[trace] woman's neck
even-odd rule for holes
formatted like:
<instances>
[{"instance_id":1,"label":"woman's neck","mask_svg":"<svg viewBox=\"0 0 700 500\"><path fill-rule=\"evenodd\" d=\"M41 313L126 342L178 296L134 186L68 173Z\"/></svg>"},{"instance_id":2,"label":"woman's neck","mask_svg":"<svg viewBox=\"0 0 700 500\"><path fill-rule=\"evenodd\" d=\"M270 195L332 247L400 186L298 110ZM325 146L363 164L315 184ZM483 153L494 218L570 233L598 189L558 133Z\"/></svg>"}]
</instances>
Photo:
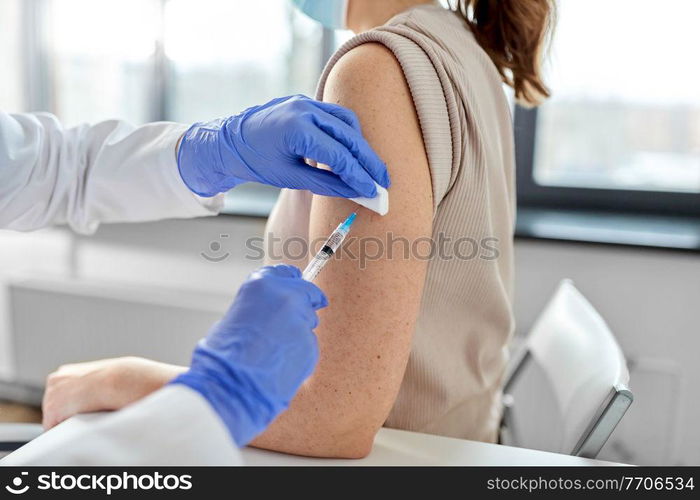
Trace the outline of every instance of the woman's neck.
<instances>
[{"instance_id":1,"label":"woman's neck","mask_svg":"<svg viewBox=\"0 0 700 500\"><path fill-rule=\"evenodd\" d=\"M350 0L348 14L348 28L357 33L367 31L382 25L396 15L416 5L435 3L435 0Z\"/></svg>"}]
</instances>

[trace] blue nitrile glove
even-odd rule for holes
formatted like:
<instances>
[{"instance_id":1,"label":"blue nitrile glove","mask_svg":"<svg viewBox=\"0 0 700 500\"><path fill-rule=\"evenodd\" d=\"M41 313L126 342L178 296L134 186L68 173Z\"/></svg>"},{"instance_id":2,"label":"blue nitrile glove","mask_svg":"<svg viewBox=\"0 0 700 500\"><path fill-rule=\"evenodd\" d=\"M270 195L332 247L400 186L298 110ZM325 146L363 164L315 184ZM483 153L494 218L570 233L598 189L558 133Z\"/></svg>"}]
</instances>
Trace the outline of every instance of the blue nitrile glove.
<instances>
[{"instance_id":1,"label":"blue nitrile glove","mask_svg":"<svg viewBox=\"0 0 700 500\"><path fill-rule=\"evenodd\" d=\"M252 107L235 116L220 119L207 123L196 123L183 135L178 152L178 164L181 176L190 190L201 196L210 197L246 182L256 182L282 188L301 189L322 195L350 198L357 197L374 197L376 193L375 181L387 189L390 183L386 166L374 152L362 135L358 120L352 111L337 105L315 101L300 95L274 99L263 106ZM303 162L305 158L329 165L331 172L312 167Z\"/></svg>"},{"instance_id":2,"label":"blue nitrile glove","mask_svg":"<svg viewBox=\"0 0 700 500\"><path fill-rule=\"evenodd\" d=\"M173 380L172 384L183 384L202 394L212 406L227 427L237 445L244 446L265 429L279 413L286 409L300 386L313 371L318 359L318 348L314 330L318 324L317 310L327 305L327 300L323 292L315 285L302 279L300 270L293 266L280 265L272 267L265 267L253 273L241 287L232 305L221 321L214 326L206 338L200 341L194 351L190 369Z\"/></svg>"}]
</instances>

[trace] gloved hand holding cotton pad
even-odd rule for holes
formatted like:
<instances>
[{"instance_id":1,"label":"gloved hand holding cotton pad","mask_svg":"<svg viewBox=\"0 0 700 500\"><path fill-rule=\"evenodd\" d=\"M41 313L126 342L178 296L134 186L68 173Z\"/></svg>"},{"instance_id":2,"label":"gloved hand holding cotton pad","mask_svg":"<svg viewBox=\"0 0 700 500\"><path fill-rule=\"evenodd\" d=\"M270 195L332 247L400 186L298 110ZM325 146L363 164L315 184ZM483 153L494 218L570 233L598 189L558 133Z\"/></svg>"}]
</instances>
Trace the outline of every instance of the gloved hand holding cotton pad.
<instances>
[{"instance_id":1,"label":"gloved hand holding cotton pad","mask_svg":"<svg viewBox=\"0 0 700 500\"><path fill-rule=\"evenodd\" d=\"M375 181L374 182L376 189L376 196L372 198L366 197L361 197L347 198L350 200L382 216L386 215L389 210L389 197L388 190ZM310 167L318 168L318 162L307 158L305 161Z\"/></svg>"}]
</instances>

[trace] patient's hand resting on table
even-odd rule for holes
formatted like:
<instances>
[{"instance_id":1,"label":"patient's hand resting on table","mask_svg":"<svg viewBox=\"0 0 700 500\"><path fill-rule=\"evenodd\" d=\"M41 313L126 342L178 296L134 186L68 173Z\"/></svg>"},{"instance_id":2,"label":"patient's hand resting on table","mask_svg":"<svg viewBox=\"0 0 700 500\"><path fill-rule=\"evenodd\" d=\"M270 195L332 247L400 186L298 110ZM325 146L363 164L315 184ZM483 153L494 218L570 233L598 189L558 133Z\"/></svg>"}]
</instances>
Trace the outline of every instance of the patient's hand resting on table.
<instances>
[{"instance_id":1,"label":"patient's hand resting on table","mask_svg":"<svg viewBox=\"0 0 700 500\"><path fill-rule=\"evenodd\" d=\"M75 414L106 410L116 410L140 399L160 388L180 373L186 371L186 368L157 362L135 357L125 357L91 362L64 365L48 377L42 406L43 412L43 425L47 430Z\"/></svg>"}]
</instances>

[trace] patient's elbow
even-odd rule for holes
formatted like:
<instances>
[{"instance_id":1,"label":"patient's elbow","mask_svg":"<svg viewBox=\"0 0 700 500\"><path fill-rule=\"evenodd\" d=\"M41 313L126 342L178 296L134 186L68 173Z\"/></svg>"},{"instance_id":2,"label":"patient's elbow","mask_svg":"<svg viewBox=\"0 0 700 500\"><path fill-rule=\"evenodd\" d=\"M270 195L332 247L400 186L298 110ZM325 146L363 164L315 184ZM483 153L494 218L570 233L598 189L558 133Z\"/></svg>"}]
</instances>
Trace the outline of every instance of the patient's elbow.
<instances>
[{"instance_id":1,"label":"patient's elbow","mask_svg":"<svg viewBox=\"0 0 700 500\"><path fill-rule=\"evenodd\" d=\"M332 456L336 458L351 459L361 459L367 457L372 450L374 442L375 433L363 432L365 433L357 433L341 441L337 441L334 443Z\"/></svg>"},{"instance_id":2,"label":"patient's elbow","mask_svg":"<svg viewBox=\"0 0 700 500\"><path fill-rule=\"evenodd\" d=\"M307 434L305 438L295 443L286 443L286 446L276 446L272 443L272 449L289 453L320 458L351 459L361 459L367 457L372 450L377 428L341 425L336 420L333 425L317 426L311 434ZM271 443L267 443L262 447L268 447Z\"/></svg>"}]
</instances>

